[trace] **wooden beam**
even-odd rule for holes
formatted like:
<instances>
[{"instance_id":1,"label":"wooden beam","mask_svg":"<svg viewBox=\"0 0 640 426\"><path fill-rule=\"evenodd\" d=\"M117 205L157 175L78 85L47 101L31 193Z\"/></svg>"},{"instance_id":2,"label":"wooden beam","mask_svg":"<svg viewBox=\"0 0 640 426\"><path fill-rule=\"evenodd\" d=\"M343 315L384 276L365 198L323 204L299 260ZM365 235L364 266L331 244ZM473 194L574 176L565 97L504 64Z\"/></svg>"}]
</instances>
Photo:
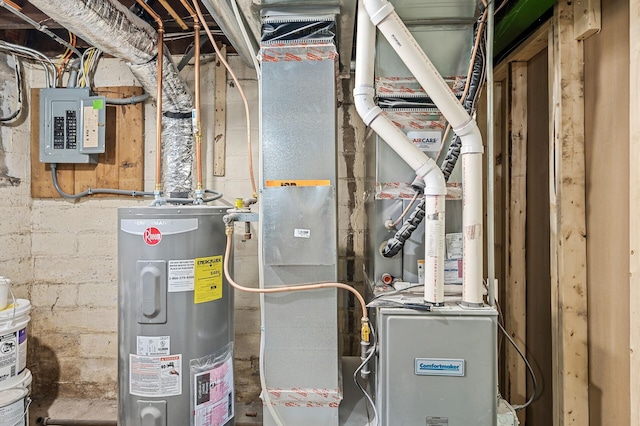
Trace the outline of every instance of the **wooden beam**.
<instances>
[{"instance_id":1,"label":"wooden beam","mask_svg":"<svg viewBox=\"0 0 640 426\"><path fill-rule=\"evenodd\" d=\"M601 0L577 0L573 3L574 25L574 36L576 40L583 40L597 33L601 30Z\"/></svg>"},{"instance_id":2,"label":"wooden beam","mask_svg":"<svg viewBox=\"0 0 640 426\"><path fill-rule=\"evenodd\" d=\"M629 0L630 24L629 36L631 41L630 46L630 87L629 126L629 160L630 164L629 197L630 218L629 231L630 299L630 397L631 404L629 425L637 424L640 414L640 385L640 327L636 326L640 323L640 175L637 171L638 164L640 164L640 123L638 119L640 115L640 106L636 100L640 95L640 80L638 76L640 72L640 43L634 42L640 38L640 0Z\"/></svg>"},{"instance_id":3,"label":"wooden beam","mask_svg":"<svg viewBox=\"0 0 640 426\"><path fill-rule=\"evenodd\" d=\"M510 179L509 262L509 280L505 288L506 304L505 318L506 330L523 351L526 346L526 212L527 195L526 191L527 169L527 62L511 62L510 67L510 116L511 126L510 133L511 155ZM514 346L506 346L506 360L509 403L521 405L527 400L527 370ZM519 415L521 426L525 423L524 412Z\"/></svg>"},{"instance_id":4,"label":"wooden beam","mask_svg":"<svg viewBox=\"0 0 640 426\"><path fill-rule=\"evenodd\" d=\"M555 7L550 39L553 47L549 49L550 83L550 197L551 229L550 244L551 262L552 344L553 366L554 426L589 425L588 324L586 256L584 106L583 42L575 40L573 33L573 9L571 0L560 0Z\"/></svg>"},{"instance_id":5,"label":"wooden beam","mask_svg":"<svg viewBox=\"0 0 640 426\"><path fill-rule=\"evenodd\" d=\"M159 1L164 8L175 20L182 29L182 30L186 30L189 28L181 18L180 16L166 0L159 0Z\"/></svg>"},{"instance_id":6,"label":"wooden beam","mask_svg":"<svg viewBox=\"0 0 640 426\"><path fill-rule=\"evenodd\" d=\"M227 78L226 69L220 60L217 60L215 71L215 112L214 135L214 153L213 176L225 176L226 150L226 86ZM222 55L226 59L226 47L224 44L220 50Z\"/></svg>"},{"instance_id":7,"label":"wooden beam","mask_svg":"<svg viewBox=\"0 0 640 426\"><path fill-rule=\"evenodd\" d=\"M494 81L502 81L506 79L509 70L507 65L511 62L520 61L527 61L534 57L548 46L548 35L550 26L550 22L546 21L529 37L515 50L508 56L494 67Z\"/></svg>"}]
</instances>

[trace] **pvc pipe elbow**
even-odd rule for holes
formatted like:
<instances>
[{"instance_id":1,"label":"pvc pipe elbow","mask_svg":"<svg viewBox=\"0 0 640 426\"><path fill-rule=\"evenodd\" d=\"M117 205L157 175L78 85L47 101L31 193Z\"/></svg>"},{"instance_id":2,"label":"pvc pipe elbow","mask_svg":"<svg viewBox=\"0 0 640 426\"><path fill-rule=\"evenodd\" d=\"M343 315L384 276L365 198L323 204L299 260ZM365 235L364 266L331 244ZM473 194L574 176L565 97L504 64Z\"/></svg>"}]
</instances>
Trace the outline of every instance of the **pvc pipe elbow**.
<instances>
[{"instance_id":1,"label":"pvc pipe elbow","mask_svg":"<svg viewBox=\"0 0 640 426\"><path fill-rule=\"evenodd\" d=\"M484 147L482 141L482 136L475 120L471 119L461 127L452 129L460 137L462 146L461 151L462 154L479 153L484 153Z\"/></svg>"},{"instance_id":2,"label":"pvc pipe elbow","mask_svg":"<svg viewBox=\"0 0 640 426\"><path fill-rule=\"evenodd\" d=\"M424 195L446 195L446 182L442 172L435 162L431 158L421 167L416 171L416 175L423 178L424 182Z\"/></svg>"},{"instance_id":3,"label":"pvc pipe elbow","mask_svg":"<svg viewBox=\"0 0 640 426\"><path fill-rule=\"evenodd\" d=\"M373 24L377 26L381 22L394 11L393 5L386 0L364 0L364 4L367 12Z\"/></svg>"},{"instance_id":4,"label":"pvc pipe elbow","mask_svg":"<svg viewBox=\"0 0 640 426\"><path fill-rule=\"evenodd\" d=\"M377 116L381 114L382 110L373 102L374 94L374 90L370 87L356 87L353 92L356 109L366 126L369 126Z\"/></svg>"}]
</instances>

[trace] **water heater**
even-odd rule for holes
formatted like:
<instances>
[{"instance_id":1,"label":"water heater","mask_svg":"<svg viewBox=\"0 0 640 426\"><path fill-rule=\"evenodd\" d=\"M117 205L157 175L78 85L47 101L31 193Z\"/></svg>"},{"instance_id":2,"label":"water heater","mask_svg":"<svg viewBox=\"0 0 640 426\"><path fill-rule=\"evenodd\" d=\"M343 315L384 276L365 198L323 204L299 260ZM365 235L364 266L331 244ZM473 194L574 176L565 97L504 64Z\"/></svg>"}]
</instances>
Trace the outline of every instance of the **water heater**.
<instances>
[{"instance_id":1,"label":"water heater","mask_svg":"<svg viewBox=\"0 0 640 426\"><path fill-rule=\"evenodd\" d=\"M232 425L234 414L233 360L233 294L224 277L222 264L225 246L224 224L222 218L226 212L225 207L195 206L154 206L150 207L122 207L118 212L119 324L119 426L171 426L182 425L211 426Z\"/></svg>"}]
</instances>

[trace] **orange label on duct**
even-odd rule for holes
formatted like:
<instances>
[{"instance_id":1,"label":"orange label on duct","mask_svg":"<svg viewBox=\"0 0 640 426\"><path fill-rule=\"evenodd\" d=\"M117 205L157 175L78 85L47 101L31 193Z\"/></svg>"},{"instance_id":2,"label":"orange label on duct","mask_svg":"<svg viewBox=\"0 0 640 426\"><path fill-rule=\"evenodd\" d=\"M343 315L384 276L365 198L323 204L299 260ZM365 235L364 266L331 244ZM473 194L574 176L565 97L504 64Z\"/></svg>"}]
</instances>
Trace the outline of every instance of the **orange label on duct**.
<instances>
[{"instance_id":1,"label":"orange label on duct","mask_svg":"<svg viewBox=\"0 0 640 426\"><path fill-rule=\"evenodd\" d=\"M291 186L330 186L331 184L330 180L268 180L264 183L266 187Z\"/></svg>"}]
</instances>

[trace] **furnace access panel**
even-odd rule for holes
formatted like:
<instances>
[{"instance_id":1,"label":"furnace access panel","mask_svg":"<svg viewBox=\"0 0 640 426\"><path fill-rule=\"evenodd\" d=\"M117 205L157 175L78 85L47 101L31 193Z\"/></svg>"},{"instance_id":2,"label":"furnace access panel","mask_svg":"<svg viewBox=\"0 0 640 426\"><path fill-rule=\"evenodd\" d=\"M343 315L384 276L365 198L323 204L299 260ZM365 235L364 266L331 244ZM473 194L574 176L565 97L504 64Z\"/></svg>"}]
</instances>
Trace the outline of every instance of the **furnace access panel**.
<instances>
[{"instance_id":1,"label":"furnace access panel","mask_svg":"<svg viewBox=\"0 0 640 426\"><path fill-rule=\"evenodd\" d=\"M89 88L50 88L40 90L40 161L46 163L97 163L97 154L104 153L105 147L105 131L106 113L105 96L91 96Z\"/></svg>"}]
</instances>

